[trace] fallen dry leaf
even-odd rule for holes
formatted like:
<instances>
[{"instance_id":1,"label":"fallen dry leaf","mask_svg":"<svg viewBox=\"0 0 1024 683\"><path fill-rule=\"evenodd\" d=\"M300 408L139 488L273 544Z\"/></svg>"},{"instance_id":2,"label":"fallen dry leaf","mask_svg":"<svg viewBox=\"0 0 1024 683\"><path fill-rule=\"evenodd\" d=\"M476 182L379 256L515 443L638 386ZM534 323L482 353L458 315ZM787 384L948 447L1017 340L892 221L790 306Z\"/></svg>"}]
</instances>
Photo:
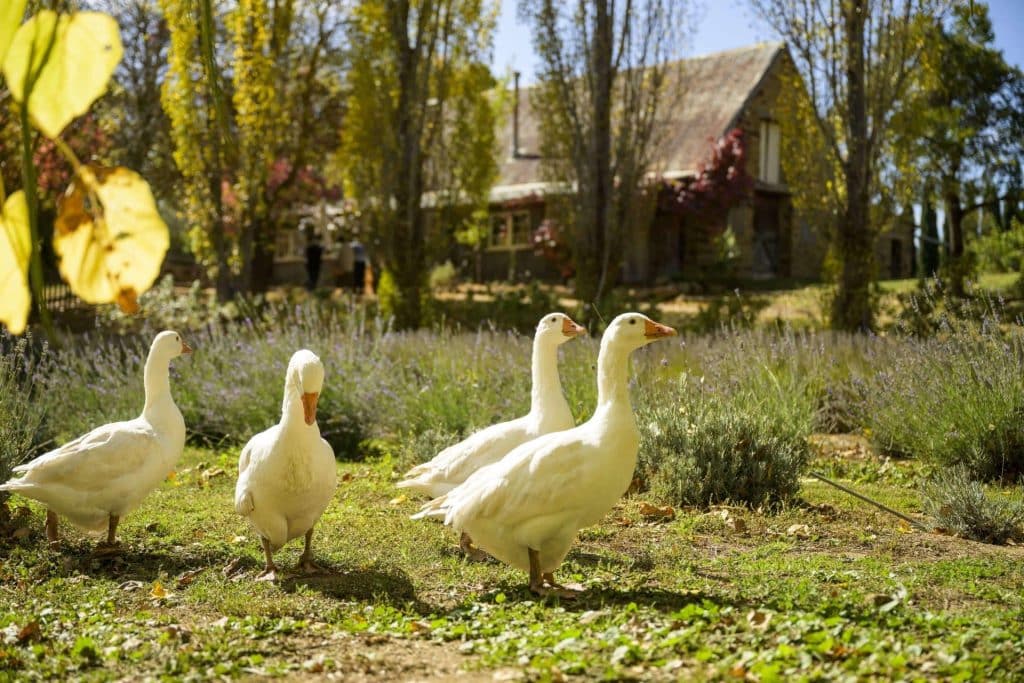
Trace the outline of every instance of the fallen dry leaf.
<instances>
[{"instance_id":1,"label":"fallen dry leaf","mask_svg":"<svg viewBox=\"0 0 1024 683\"><path fill-rule=\"evenodd\" d=\"M810 530L807 524L792 524L787 530L785 534L802 539L808 538L810 535Z\"/></svg>"},{"instance_id":2,"label":"fallen dry leaf","mask_svg":"<svg viewBox=\"0 0 1024 683\"><path fill-rule=\"evenodd\" d=\"M39 640L41 637L41 630L38 621L30 621L20 629L16 637L18 643L23 643L34 640Z\"/></svg>"},{"instance_id":3,"label":"fallen dry leaf","mask_svg":"<svg viewBox=\"0 0 1024 683\"><path fill-rule=\"evenodd\" d=\"M747 620L751 627L760 630L766 629L771 620L771 614L757 610L751 610L747 616Z\"/></svg>"},{"instance_id":4,"label":"fallen dry leaf","mask_svg":"<svg viewBox=\"0 0 1024 683\"><path fill-rule=\"evenodd\" d=\"M176 584L178 588L182 588L186 587L192 583L198 575L202 573L206 568L199 568L189 571L187 571L177 577Z\"/></svg>"},{"instance_id":5,"label":"fallen dry leaf","mask_svg":"<svg viewBox=\"0 0 1024 683\"><path fill-rule=\"evenodd\" d=\"M27 527L20 527L14 531L12 535L13 539L18 540L28 537L32 531Z\"/></svg>"},{"instance_id":6,"label":"fallen dry leaf","mask_svg":"<svg viewBox=\"0 0 1024 683\"><path fill-rule=\"evenodd\" d=\"M639 511L642 516L648 519L672 519L675 515L675 509L671 506L658 507L646 501L640 502Z\"/></svg>"},{"instance_id":7,"label":"fallen dry leaf","mask_svg":"<svg viewBox=\"0 0 1024 683\"><path fill-rule=\"evenodd\" d=\"M347 472L342 475L341 480L343 482L348 482L352 481L353 477L352 473L351 472Z\"/></svg>"},{"instance_id":8,"label":"fallen dry leaf","mask_svg":"<svg viewBox=\"0 0 1024 683\"><path fill-rule=\"evenodd\" d=\"M746 522L742 518L732 517L727 523L734 533L743 533L747 531L747 526Z\"/></svg>"},{"instance_id":9,"label":"fallen dry leaf","mask_svg":"<svg viewBox=\"0 0 1024 683\"><path fill-rule=\"evenodd\" d=\"M150 596L157 599L162 599L167 597L167 593L160 581L154 581L152 589L150 592Z\"/></svg>"},{"instance_id":10,"label":"fallen dry leaf","mask_svg":"<svg viewBox=\"0 0 1024 683\"><path fill-rule=\"evenodd\" d=\"M239 571L245 561L242 557L238 557L233 559L230 563L223 568L222 573L226 576L231 576Z\"/></svg>"},{"instance_id":11,"label":"fallen dry leaf","mask_svg":"<svg viewBox=\"0 0 1024 683\"><path fill-rule=\"evenodd\" d=\"M403 494L399 496L390 500L389 503L390 506L397 506L407 501L409 496Z\"/></svg>"}]
</instances>

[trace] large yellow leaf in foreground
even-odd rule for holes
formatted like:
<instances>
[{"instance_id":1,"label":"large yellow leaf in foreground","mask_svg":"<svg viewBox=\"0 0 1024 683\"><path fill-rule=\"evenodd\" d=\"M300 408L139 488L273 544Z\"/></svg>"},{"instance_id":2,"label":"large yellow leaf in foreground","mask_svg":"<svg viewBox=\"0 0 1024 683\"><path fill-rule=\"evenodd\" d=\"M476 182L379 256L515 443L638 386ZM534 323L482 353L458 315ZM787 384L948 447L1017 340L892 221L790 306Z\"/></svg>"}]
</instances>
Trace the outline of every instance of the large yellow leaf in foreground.
<instances>
[{"instance_id":1,"label":"large yellow leaf in foreground","mask_svg":"<svg viewBox=\"0 0 1024 683\"><path fill-rule=\"evenodd\" d=\"M61 273L77 296L89 303L118 303L127 313L137 310L136 297L151 287L158 274L169 243L168 229L158 212L148 184L137 173L125 168L104 168L96 166L81 166L71 185L58 202L58 215L55 223L54 248L60 260L59 267Z\"/></svg>"},{"instance_id":2,"label":"large yellow leaf in foreground","mask_svg":"<svg viewBox=\"0 0 1024 683\"><path fill-rule=\"evenodd\" d=\"M85 113L93 102L105 92L109 79L121 59L123 50L116 19L99 12L80 12L70 15L58 15L49 9L39 12L19 28L10 45L3 63L3 72L12 95L16 101L23 102L26 79L39 73L28 99L29 113L37 128L50 138L56 138L73 119Z\"/></svg>"},{"instance_id":3,"label":"large yellow leaf in foreground","mask_svg":"<svg viewBox=\"0 0 1024 683\"><path fill-rule=\"evenodd\" d=\"M0 293L0 321L6 324L11 333L18 335L24 331L29 313L31 300L27 277L31 250L31 243L27 204L23 191L18 191L7 198L0 215Z\"/></svg>"},{"instance_id":4,"label":"large yellow leaf in foreground","mask_svg":"<svg viewBox=\"0 0 1024 683\"><path fill-rule=\"evenodd\" d=\"M0 64L2 64L8 48L21 22L24 12L27 0L3 0L0 4Z\"/></svg>"}]
</instances>

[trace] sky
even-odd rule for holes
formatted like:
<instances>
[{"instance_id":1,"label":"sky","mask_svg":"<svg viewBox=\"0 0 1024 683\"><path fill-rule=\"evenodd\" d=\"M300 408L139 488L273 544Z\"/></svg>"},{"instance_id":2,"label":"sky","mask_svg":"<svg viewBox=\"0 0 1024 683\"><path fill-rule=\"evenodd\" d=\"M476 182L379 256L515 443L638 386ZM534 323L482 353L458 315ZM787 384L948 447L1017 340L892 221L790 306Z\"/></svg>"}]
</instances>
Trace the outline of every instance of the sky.
<instances>
[{"instance_id":1,"label":"sky","mask_svg":"<svg viewBox=\"0 0 1024 683\"><path fill-rule=\"evenodd\" d=\"M743 46L762 41L775 39L768 28L758 23L745 0L706 0L697 11L697 23L684 53L688 56L699 55ZM518 0L503 0L495 38L493 66L499 75L512 70L521 71L523 84L533 83L536 64L529 27L519 22L517 14ZM1024 41L1020 38L1024 30L1024 0L991 0L989 5L996 36L996 47L1002 50L1008 62L1024 69Z\"/></svg>"}]
</instances>

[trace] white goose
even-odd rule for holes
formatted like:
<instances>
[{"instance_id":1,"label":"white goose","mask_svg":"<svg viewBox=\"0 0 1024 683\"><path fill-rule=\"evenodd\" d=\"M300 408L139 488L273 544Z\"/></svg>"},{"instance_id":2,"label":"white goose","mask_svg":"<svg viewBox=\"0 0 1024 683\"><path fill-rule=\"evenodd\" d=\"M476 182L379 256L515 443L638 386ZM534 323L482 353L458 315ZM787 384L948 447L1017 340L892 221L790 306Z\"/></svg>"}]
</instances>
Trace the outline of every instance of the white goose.
<instances>
[{"instance_id":1,"label":"white goose","mask_svg":"<svg viewBox=\"0 0 1024 683\"><path fill-rule=\"evenodd\" d=\"M446 524L469 534L475 543L499 560L529 572L531 592L542 595L552 593L570 598L576 594L555 583L553 572L560 565L580 529L598 522L627 490L635 468L640 438L628 394L630 352L658 339L676 334L674 329L654 322L640 313L626 313L614 319L602 337L598 361L598 405L590 420L572 429L542 436L517 447L500 461L478 471L447 494L426 504L413 518L442 517Z\"/></svg>"},{"instance_id":2,"label":"white goose","mask_svg":"<svg viewBox=\"0 0 1024 683\"><path fill-rule=\"evenodd\" d=\"M184 421L170 393L169 364L172 359L191 350L175 331L163 331L156 336L150 348L144 371L145 404L141 416L132 420L104 425L13 470L25 474L0 485L0 489L12 491L47 505L46 533L52 548L58 544L58 515L64 516L79 528L96 533L107 529L107 542L98 544L98 552L107 553L117 551L116 531L120 518L138 506L146 495L166 478L183 452L186 433Z\"/></svg>"},{"instance_id":3,"label":"white goose","mask_svg":"<svg viewBox=\"0 0 1024 683\"><path fill-rule=\"evenodd\" d=\"M273 552L292 539L305 535L305 548L297 567L308 574L321 570L313 561L311 547L313 527L329 503L336 489L336 467L333 450L321 436L316 420L316 407L324 381L324 368L318 357L308 350L301 350L293 354L287 369L281 419L280 423L252 437L241 452L235 495L235 511L247 518L261 538L266 564L260 579L275 580L277 569L273 561Z\"/></svg>"},{"instance_id":4,"label":"white goose","mask_svg":"<svg viewBox=\"0 0 1024 683\"><path fill-rule=\"evenodd\" d=\"M396 485L433 498L443 495L462 483L474 472L501 459L514 448L541 435L572 428L574 424L572 414L563 393L558 371L558 349L560 345L578 336L586 334L586 330L563 313L550 313L541 319L536 329L532 351L532 383L530 411L522 417L490 426L474 433L462 441L443 450L432 459L409 470ZM471 539L463 533L459 544L468 555L473 553Z\"/></svg>"}]
</instances>

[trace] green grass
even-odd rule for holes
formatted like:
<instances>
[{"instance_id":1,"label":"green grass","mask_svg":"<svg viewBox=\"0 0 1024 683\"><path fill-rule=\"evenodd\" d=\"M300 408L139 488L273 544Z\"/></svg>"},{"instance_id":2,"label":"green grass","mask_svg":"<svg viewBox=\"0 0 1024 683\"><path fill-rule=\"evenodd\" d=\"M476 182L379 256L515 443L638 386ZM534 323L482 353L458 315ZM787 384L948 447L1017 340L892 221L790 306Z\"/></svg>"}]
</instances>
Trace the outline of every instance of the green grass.
<instances>
[{"instance_id":1,"label":"green grass","mask_svg":"<svg viewBox=\"0 0 1024 683\"><path fill-rule=\"evenodd\" d=\"M988 546L937 534L912 533L892 519L815 481L804 481L801 500L772 515L733 507L678 511L670 522L644 519L639 498L627 498L598 526L584 531L558 576L588 587L578 602L536 601L525 589L525 575L494 563L466 563L454 551L454 534L437 524L409 521L416 502L397 498L391 460L339 464L339 492L317 527L316 558L335 573L325 577L287 577L273 585L252 581L262 557L253 534L231 508L236 451L188 449L177 473L121 524L125 552L118 561L89 558L92 541L67 528L61 553L43 549L40 507L30 504L29 535L0 547L0 679L212 678L332 673L369 680L450 677L460 668L488 681L496 668L546 681L575 673L591 678L768 680L886 678L937 680L1019 680L1024 674L1024 554L1020 548ZM918 500L900 464L857 484L865 493L906 511L917 512ZM290 567L302 548L295 542L278 553L279 566ZM241 571L232 577L222 570L233 562Z\"/></svg>"}]
</instances>

